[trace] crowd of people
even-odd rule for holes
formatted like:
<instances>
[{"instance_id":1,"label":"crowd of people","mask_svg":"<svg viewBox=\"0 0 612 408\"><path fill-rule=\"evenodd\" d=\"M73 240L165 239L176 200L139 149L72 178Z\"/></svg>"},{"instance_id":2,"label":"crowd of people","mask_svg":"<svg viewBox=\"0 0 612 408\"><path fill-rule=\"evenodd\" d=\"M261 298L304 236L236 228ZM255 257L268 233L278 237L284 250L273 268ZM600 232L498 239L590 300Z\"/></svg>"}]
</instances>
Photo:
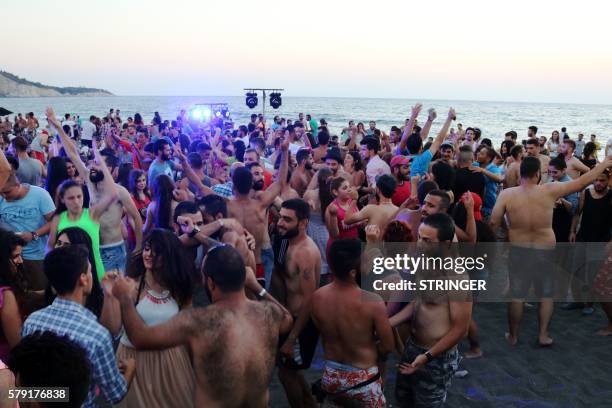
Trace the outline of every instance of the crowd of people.
<instances>
[{"instance_id":1,"label":"crowd of people","mask_svg":"<svg viewBox=\"0 0 612 408\"><path fill-rule=\"evenodd\" d=\"M324 120L300 113L297 118L275 117L270 125L262 115L252 115L249 123L235 127L219 118L208 122L192 120L184 109L172 120L163 120L157 112L147 124L139 113L124 119L118 109L85 120L68 113L61 118L49 107L43 120L31 113L0 121L0 386L9 387L70 387L70 406L96 406L101 402L126 407L268 406L273 372L277 372L290 406L385 406L386 358L392 352L401 355L394 395L399 406L441 407L461 358L457 345L467 338L466 358L482 357L471 295L461 300L421 293L409 302L385 302L378 294L362 290L364 246L390 242L411 242L439 250L451 243L509 242L507 342L516 345L526 297L533 288L539 301L539 344L545 348L554 344L548 328L554 309L552 281L540 259L558 243L607 243L612 237L612 144L602 149L593 134L587 143L581 133L572 138L564 127L548 140L532 125L523 139L511 129L498 147L476 127L462 127L453 108L441 117L431 108L421 120L422 105L416 104L405 122L386 131L352 121L336 136ZM594 279L584 281L579 273L569 275L562 308L594 313L593 293L598 296L609 322L598 334L612 336L612 246L608 245ZM322 380L308 385L302 372L310 367L320 338L324 355ZM429 136L434 121L443 122L437 135Z\"/></svg>"}]
</instances>

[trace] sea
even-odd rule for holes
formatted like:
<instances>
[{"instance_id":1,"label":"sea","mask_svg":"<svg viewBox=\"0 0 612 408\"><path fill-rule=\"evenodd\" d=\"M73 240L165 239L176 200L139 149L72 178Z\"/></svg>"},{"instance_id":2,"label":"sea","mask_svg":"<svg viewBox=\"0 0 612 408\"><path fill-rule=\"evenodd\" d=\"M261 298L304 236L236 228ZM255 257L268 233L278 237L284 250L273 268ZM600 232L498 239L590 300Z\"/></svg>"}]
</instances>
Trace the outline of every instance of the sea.
<instances>
[{"instance_id":1,"label":"sea","mask_svg":"<svg viewBox=\"0 0 612 408\"><path fill-rule=\"evenodd\" d=\"M339 134L349 121L363 122L367 128L369 121L375 120L378 128L386 132L394 125L401 126L410 115L411 107L418 102L424 104L420 122L425 120L428 108L435 108L439 114L431 132L432 137L443 123L449 107L454 107L457 113L457 120L453 126L460 122L465 127L479 127L482 131L482 137L490 138L496 147L503 141L505 132L515 130L521 139L527 137L527 128L533 124L539 128L538 134L549 138L553 131L566 127L569 135L575 138L578 133L583 133L587 142L593 133L603 148L612 136L612 105L596 105L549 103L496 102L490 101L438 100L321 97L300 97L282 96L282 106L278 109L272 109L267 102L264 115L269 121L276 115L290 119L296 119L299 113L310 114L316 119L325 118L332 134ZM141 114L147 123L152 117L158 111L163 119L174 120L181 109L191 110L196 104L217 103L228 103L234 124L246 124L251 113L263 113L262 97L260 93L258 106L253 109L246 107L244 96L133 96L77 97L13 98L0 98L0 106L16 113L34 112L38 118L44 117L44 107L52 106L58 116L69 113L85 117L92 115L103 116L112 108L120 109L123 120L137 112Z\"/></svg>"}]
</instances>

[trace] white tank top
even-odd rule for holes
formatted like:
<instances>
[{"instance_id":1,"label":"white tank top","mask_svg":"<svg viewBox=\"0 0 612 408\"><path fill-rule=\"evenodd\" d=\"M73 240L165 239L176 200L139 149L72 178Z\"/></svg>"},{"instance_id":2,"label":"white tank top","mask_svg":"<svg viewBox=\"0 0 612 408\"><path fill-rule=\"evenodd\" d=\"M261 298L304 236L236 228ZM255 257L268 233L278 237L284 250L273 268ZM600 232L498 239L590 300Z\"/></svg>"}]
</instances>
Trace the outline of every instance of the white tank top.
<instances>
[{"instance_id":1,"label":"white tank top","mask_svg":"<svg viewBox=\"0 0 612 408\"><path fill-rule=\"evenodd\" d=\"M179 307L177 303L170 295L169 291L165 291L161 293L148 289L150 290L144 290L144 296L136 306L136 310L147 326L151 326L163 323L175 316L179 311ZM124 331L119 342L125 346L135 348Z\"/></svg>"}]
</instances>

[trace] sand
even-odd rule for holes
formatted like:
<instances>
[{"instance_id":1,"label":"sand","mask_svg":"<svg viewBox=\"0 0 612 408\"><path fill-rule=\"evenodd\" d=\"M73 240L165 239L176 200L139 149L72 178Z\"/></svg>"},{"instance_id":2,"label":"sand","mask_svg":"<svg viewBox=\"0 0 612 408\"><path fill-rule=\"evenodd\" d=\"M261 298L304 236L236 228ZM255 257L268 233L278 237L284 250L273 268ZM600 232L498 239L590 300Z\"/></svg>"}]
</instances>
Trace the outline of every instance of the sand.
<instances>
[{"instance_id":1,"label":"sand","mask_svg":"<svg viewBox=\"0 0 612 408\"><path fill-rule=\"evenodd\" d=\"M556 308L552 323L551 334L556 343L550 348L542 349L536 345L537 323L537 308L526 308L519 342L515 347L509 346L504 337L506 329L506 305L489 303L476 305L475 317L480 329L484 358L462 361L459 369L467 369L469 373L465 378L454 378L448 397L446 407L535 407L539 408L566 407L612 407L612 338L596 336L595 331L604 326L605 317L599 308L593 316L583 317L580 311L563 311ZM271 388L271 407L288 407L282 387L275 374ZM313 366L305 372L308 381L312 382L322 374L322 350L319 345ZM392 369L387 376L386 394L391 406L397 406L393 397L395 378L395 373ZM391 356L387 367L392 368L397 362L397 356ZM467 350L467 341L461 344L460 350Z\"/></svg>"}]
</instances>

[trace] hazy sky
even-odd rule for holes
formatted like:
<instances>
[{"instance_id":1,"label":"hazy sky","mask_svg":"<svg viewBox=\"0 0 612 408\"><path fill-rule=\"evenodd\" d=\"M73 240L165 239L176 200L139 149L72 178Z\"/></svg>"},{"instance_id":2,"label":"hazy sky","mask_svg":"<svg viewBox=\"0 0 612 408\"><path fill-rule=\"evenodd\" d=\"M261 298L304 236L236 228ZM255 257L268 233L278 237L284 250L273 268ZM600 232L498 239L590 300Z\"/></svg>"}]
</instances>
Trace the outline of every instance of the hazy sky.
<instances>
[{"instance_id":1,"label":"hazy sky","mask_svg":"<svg viewBox=\"0 0 612 408\"><path fill-rule=\"evenodd\" d=\"M608 22L612 8L602 1L482 0L431 1L247 0L200 1L194 0L92 0L88 1L66 0L1 0L3 17L0 32L4 40L0 68L32 80L54 85L101 87L120 95L241 95L244 87L284 87L290 96L352 96L594 103L612 103L612 25Z\"/></svg>"}]
</instances>

